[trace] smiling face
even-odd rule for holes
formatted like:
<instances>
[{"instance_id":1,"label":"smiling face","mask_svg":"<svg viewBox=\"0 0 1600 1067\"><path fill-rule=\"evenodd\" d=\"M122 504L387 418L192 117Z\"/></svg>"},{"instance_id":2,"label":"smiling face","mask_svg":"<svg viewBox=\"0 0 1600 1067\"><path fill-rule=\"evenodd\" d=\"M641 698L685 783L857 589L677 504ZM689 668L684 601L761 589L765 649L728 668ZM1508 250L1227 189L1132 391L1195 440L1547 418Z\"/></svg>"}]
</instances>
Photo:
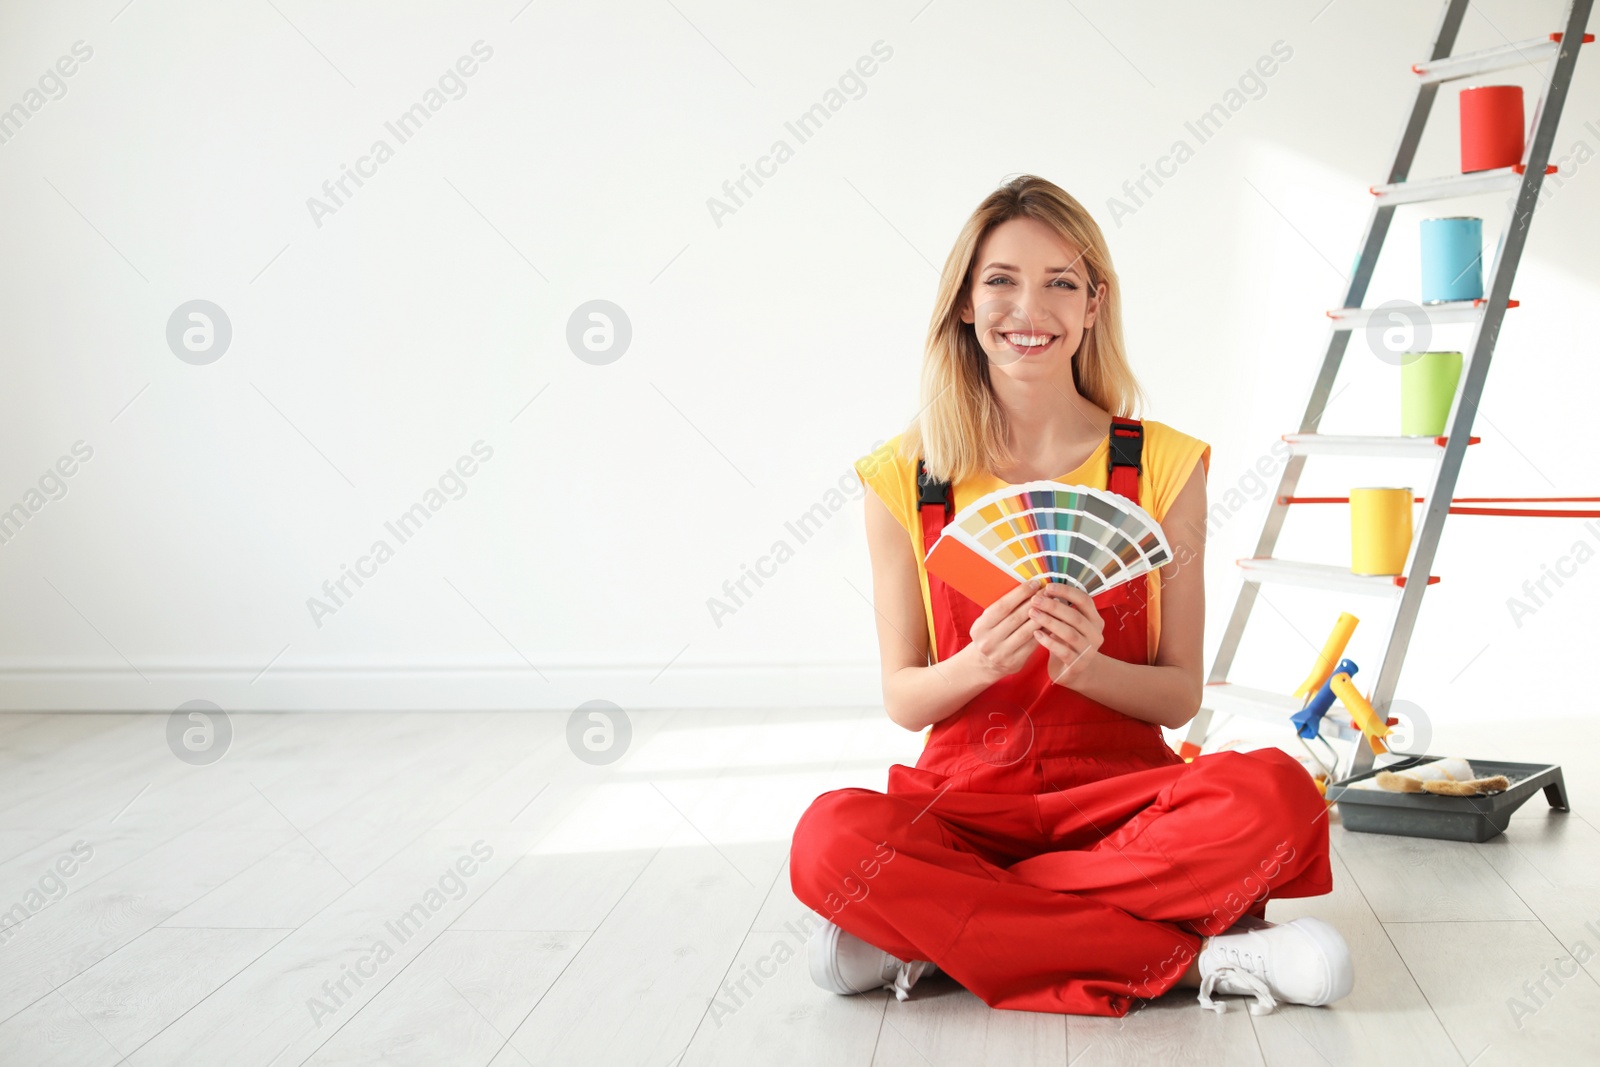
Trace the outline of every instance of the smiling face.
<instances>
[{"instance_id":1,"label":"smiling face","mask_svg":"<svg viewBox=\"0 0 1600 1067\"><path fill-rule=\"evenodd\" d=\"M1037 380L1064 374L1070 379L1070 361L1094 319L1107 287L1102 282L1097 293L1089 293L1087 272L1078 249L1046 224L1027 217L1016 217L994 227L980 243L961 316L962 321L972 325L992 368L1018 380Z\"/></svg>"}]
</instances>

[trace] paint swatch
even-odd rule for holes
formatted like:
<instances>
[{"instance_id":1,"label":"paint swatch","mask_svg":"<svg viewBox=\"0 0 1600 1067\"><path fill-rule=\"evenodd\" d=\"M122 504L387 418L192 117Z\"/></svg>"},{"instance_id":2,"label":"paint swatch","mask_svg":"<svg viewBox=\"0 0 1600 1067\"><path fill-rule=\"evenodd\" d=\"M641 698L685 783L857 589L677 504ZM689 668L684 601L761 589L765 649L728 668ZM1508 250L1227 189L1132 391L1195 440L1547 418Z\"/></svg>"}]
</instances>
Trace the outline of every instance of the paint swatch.
<instances>
[{"instance_id":1,"label":"paint swatch","mask_svg":"<svg viewBox=\"0 0 1600 1067\"><path fill-rule=\"evenodd\" d=\"M1092 597L1171 562L1172 552L1159 525L1139 505L1121 495L1090 487L1043 480L1007 486L973 501L953 516L925 560L927 570L986 608L1022 581L1041 579L1069 583Z\"/></svg>"}]
</instances>

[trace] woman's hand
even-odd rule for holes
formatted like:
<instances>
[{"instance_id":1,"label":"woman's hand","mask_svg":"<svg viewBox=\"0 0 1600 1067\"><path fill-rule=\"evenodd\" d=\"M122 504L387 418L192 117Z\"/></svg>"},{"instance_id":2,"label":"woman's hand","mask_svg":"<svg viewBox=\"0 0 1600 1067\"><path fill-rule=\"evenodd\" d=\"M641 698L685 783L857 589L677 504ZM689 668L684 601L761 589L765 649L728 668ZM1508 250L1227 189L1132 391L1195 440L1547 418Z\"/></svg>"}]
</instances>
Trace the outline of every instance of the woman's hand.
<instances>
[{"instance_id":1,"label":"woman's hand","mask_svg":"<svg viewBox=\"0 0 1600 1067\"><path fill-rule=\"evenodd\" d=\"M1048 673L1054 683L1069 686L1082 679L1085 674L1093 671L1103 639L1104 622L1089 596L1077 588L1052 581L1029 600L1028 613L1039 625L1033 632L1034 641L1050 650Z\"/></svg>"},{"instance_id":2,"label":"woman's hand","mask_svg":"<svg viewBox=\"0 0 1600 1067\"><path fill-rule=\"evenodd\" d=\"M989 606L974 622L970 631L970 642L958 655L965 654L971 658L980 672L991 682L1019 671L1036 651L1037 642L1033 636L1040 623L1028 610L1033 595L1041 587L1038 581L1023 583Z\"/></svg>"}]
</instances>

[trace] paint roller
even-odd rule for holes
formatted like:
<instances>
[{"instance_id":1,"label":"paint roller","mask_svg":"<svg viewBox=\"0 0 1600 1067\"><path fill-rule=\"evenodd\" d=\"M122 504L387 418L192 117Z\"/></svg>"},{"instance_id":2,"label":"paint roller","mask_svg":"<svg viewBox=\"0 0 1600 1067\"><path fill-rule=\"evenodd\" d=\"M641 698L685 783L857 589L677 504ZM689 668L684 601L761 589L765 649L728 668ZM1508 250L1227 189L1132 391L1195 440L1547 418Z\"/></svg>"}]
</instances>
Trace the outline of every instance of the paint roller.
<instances>
[{"instance_id":1,"label":"paint roller","mask_svg":"<svg viewBox=\"0 0 1600 1067\"><path fill-rule=\"evenodd\" d=\"M1346 658L1337 661L1337 670L1331 667L1303 709L1292 716L1290 721L1296 726L1298 735L1305 740L1318 737L1320 721L1333 704L1336 695L1329 682L1336 673L1342 673L1346 680L1359 670L1353 660ZM1334 637L1338 637L1338 626L1324 651L1334 647ZM1348 639L1348 629L1338 646L1341 651L1344 641ZM1354 624L1354 617L1346 615L1340 618L1350 618Z\"/></svg>"},{"instance_id":2,"label":"paint roller","mask_svg":"<svg viewBox=\"0 0 1600 1067\"><path fill-rule=\"evenodd\" d=\"M1380 738L1390 735L1390 727L1384 719L1378 716L1370 704L1355 688L1349 674L1341 671L1332 675L1329 681L1329 685L1356 724L1366 736L1374 753L1384 753L1389 750Z\"/></svg>"},{"instance_id":3,"label":"paint roller","mask_svg":"<svg viewBox=\"0 0 1600 1067\"><path fill-rule=\"evenodd\" d=\"M1338 670L1344 670L1341 658L1353 632L1359 622L1358 618L1348 613L1341 613L1323 647L1310 673L1292 695L1307 698L1308 705L1312 696L1324 688L1329 678ZM1311 736L1302 732L1300 736Z\"/></svg>"}]
</instances>

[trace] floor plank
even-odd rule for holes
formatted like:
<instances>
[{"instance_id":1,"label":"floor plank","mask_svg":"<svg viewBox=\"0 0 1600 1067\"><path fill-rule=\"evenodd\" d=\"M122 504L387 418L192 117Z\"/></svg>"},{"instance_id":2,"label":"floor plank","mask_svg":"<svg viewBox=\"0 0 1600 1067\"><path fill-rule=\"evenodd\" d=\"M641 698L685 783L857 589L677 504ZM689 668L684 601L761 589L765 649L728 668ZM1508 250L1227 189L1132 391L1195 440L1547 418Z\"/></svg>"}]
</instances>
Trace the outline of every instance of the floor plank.
<instances>
[{"instance_id":1,"label":"floor plank","mask_svg":"<svg viewBox=\"0 0 1600 1067\"><path fill-rule=\"evenodd\" d=\"M1592 976L1600 981L1600 834L1592 823L1576 814L1547 811L1538 817L1515 821L1507 833L1477 846L1480 852L1572 956Z\"/></svg>"},{"instance_id":2,"label":"floor plank","mask_svg":"<svg viewBox=\"0 0 1600 1067\"><path fill-rule=\"evenodd\" d=\"M0 969L0 1019L5 1019L132 942L192 902L195 898L286 840L287 834L196 829L185 833L112 874L66 896L60 902L34 915L5 946L6 967Z\"/></svg>"},{"instance_id":3,"label":"floor plank","mask_svg":"<svg viewBox=\"0 0 1600 1067\"><path fill-rule=\"evenodd\" d=\"M806 970L805 943L795 935L753 932L739 946L681 1060L682 1067L710 1064L754 1063L801 1067L817 1064L869 1066L879 1037L888 993L881 991L859 996L819 995Z\"/></svg>"},{"instance_id":4,"label":"floor plank","mask_svg":"<svg viewBox=\"0 0 1600 1067\"><path fill-rule=\"evenodd\" d=\"M1344 831L1342 827L1330 834L1331 844L1360 885L1372 910L1382 922L1429 921L1483 921L1533 919L1533 914L1472 843L1435 840Z\"/></svg>"},{"instance_id":5,"label":"floor plank","mask_svg":"<svg viewBox=\"0 0 1600 1067\"><path fill-rule=\"evenodd\" d=\"M456 830L427 832L256 960L215 993L128 1057L134 1067L179 1064L227 1064L239 1067L262 1067L273 1062L302 1063L331 1039L420 954L532 842L532 833ZM473 866L467 878L451 875L462 858L483 854L486 845L489 858ZM371 972L358 983L348 975L363 970Z\"/></svg>"},{"instance_id":6,"label":"floor plank","mask_svg":"<svg viewBox=\"0 0 1600 1067\"><path fill-rule=\"evenodd\" d=\"M883 1027L872 1062L874 1067L916 1067L921 1064L1014 1063L1063 1066L1068 1063L1067 1017L1043 1013L994 1010L945 975L935 975L917 982L910 1000L900 1002L891 995L887 1001Z\"/></svg>"},{"instance_id":7,"label":"floor plank","mask_svg":"<svg viewBox=\"0 0 1600 1067\"><path fill-rule=\"evenodd\" d=\"M1593 1023L1600 1018L1600 984L1575 964L1543 924L1535 920L1461 923L1404 923L1387 926L1392 939L1465 1062L1481 1064L1559 1064L1591 1062L1593 1058Z\"/></svg>"},{"instance_id":8,"label":"floor plank","mask_svg":"<svg viewBox=\"0 0 1600 1067\"><path fill-rule=\"evenodd\" d=\"M1177 990L1149 1001L1135 1001L1135 1007L1121 1018L1082 1016L1066 1016L1068 1057L1072 1067L1138 1067L1154 1063L1180 1065L1258 1065L1264 1062L1246 1009L1238 1004L1220 1015L1198 1008L1193 990Z\"/></svg>"},{"instance_id":9,"label":"floor plank","mask_svg":"<svg viewBox=\"0 0 1600 1067\"><path fill-rule=\"evenodd\" d=\"M56 990L121 1054L134 1050L217 989L289 933L287 929L157 929L150 930L119 951L77 975Z\"/></svg>"},{"instance_id":10,"label":"floor plank","mask_svg":"<svg viewBox=\"0 0 1600 1067\"><path fill-rule=\"evenodd\" d=\"M42 997L0 1025L0 1063L17 1067L44 1065L51 1067L113 1067L123 1061L123 1055L79 1012L61 995L53 993Z\"/></svg>"},{"instance_id":11,"label":"floor plank","mask_svg":"<svg viewBox=\"0 0 1600 1067\"><path fill-rule=\"evenodd\" d=\"M503 1050L511 1034L571 959L586 938L586 932L493 932L448 930L438 937L369 1003L306 1061L306 1067L330 1067L375 1063L423 1067L482 1067Z\"/></svg>"}]
</instances>

